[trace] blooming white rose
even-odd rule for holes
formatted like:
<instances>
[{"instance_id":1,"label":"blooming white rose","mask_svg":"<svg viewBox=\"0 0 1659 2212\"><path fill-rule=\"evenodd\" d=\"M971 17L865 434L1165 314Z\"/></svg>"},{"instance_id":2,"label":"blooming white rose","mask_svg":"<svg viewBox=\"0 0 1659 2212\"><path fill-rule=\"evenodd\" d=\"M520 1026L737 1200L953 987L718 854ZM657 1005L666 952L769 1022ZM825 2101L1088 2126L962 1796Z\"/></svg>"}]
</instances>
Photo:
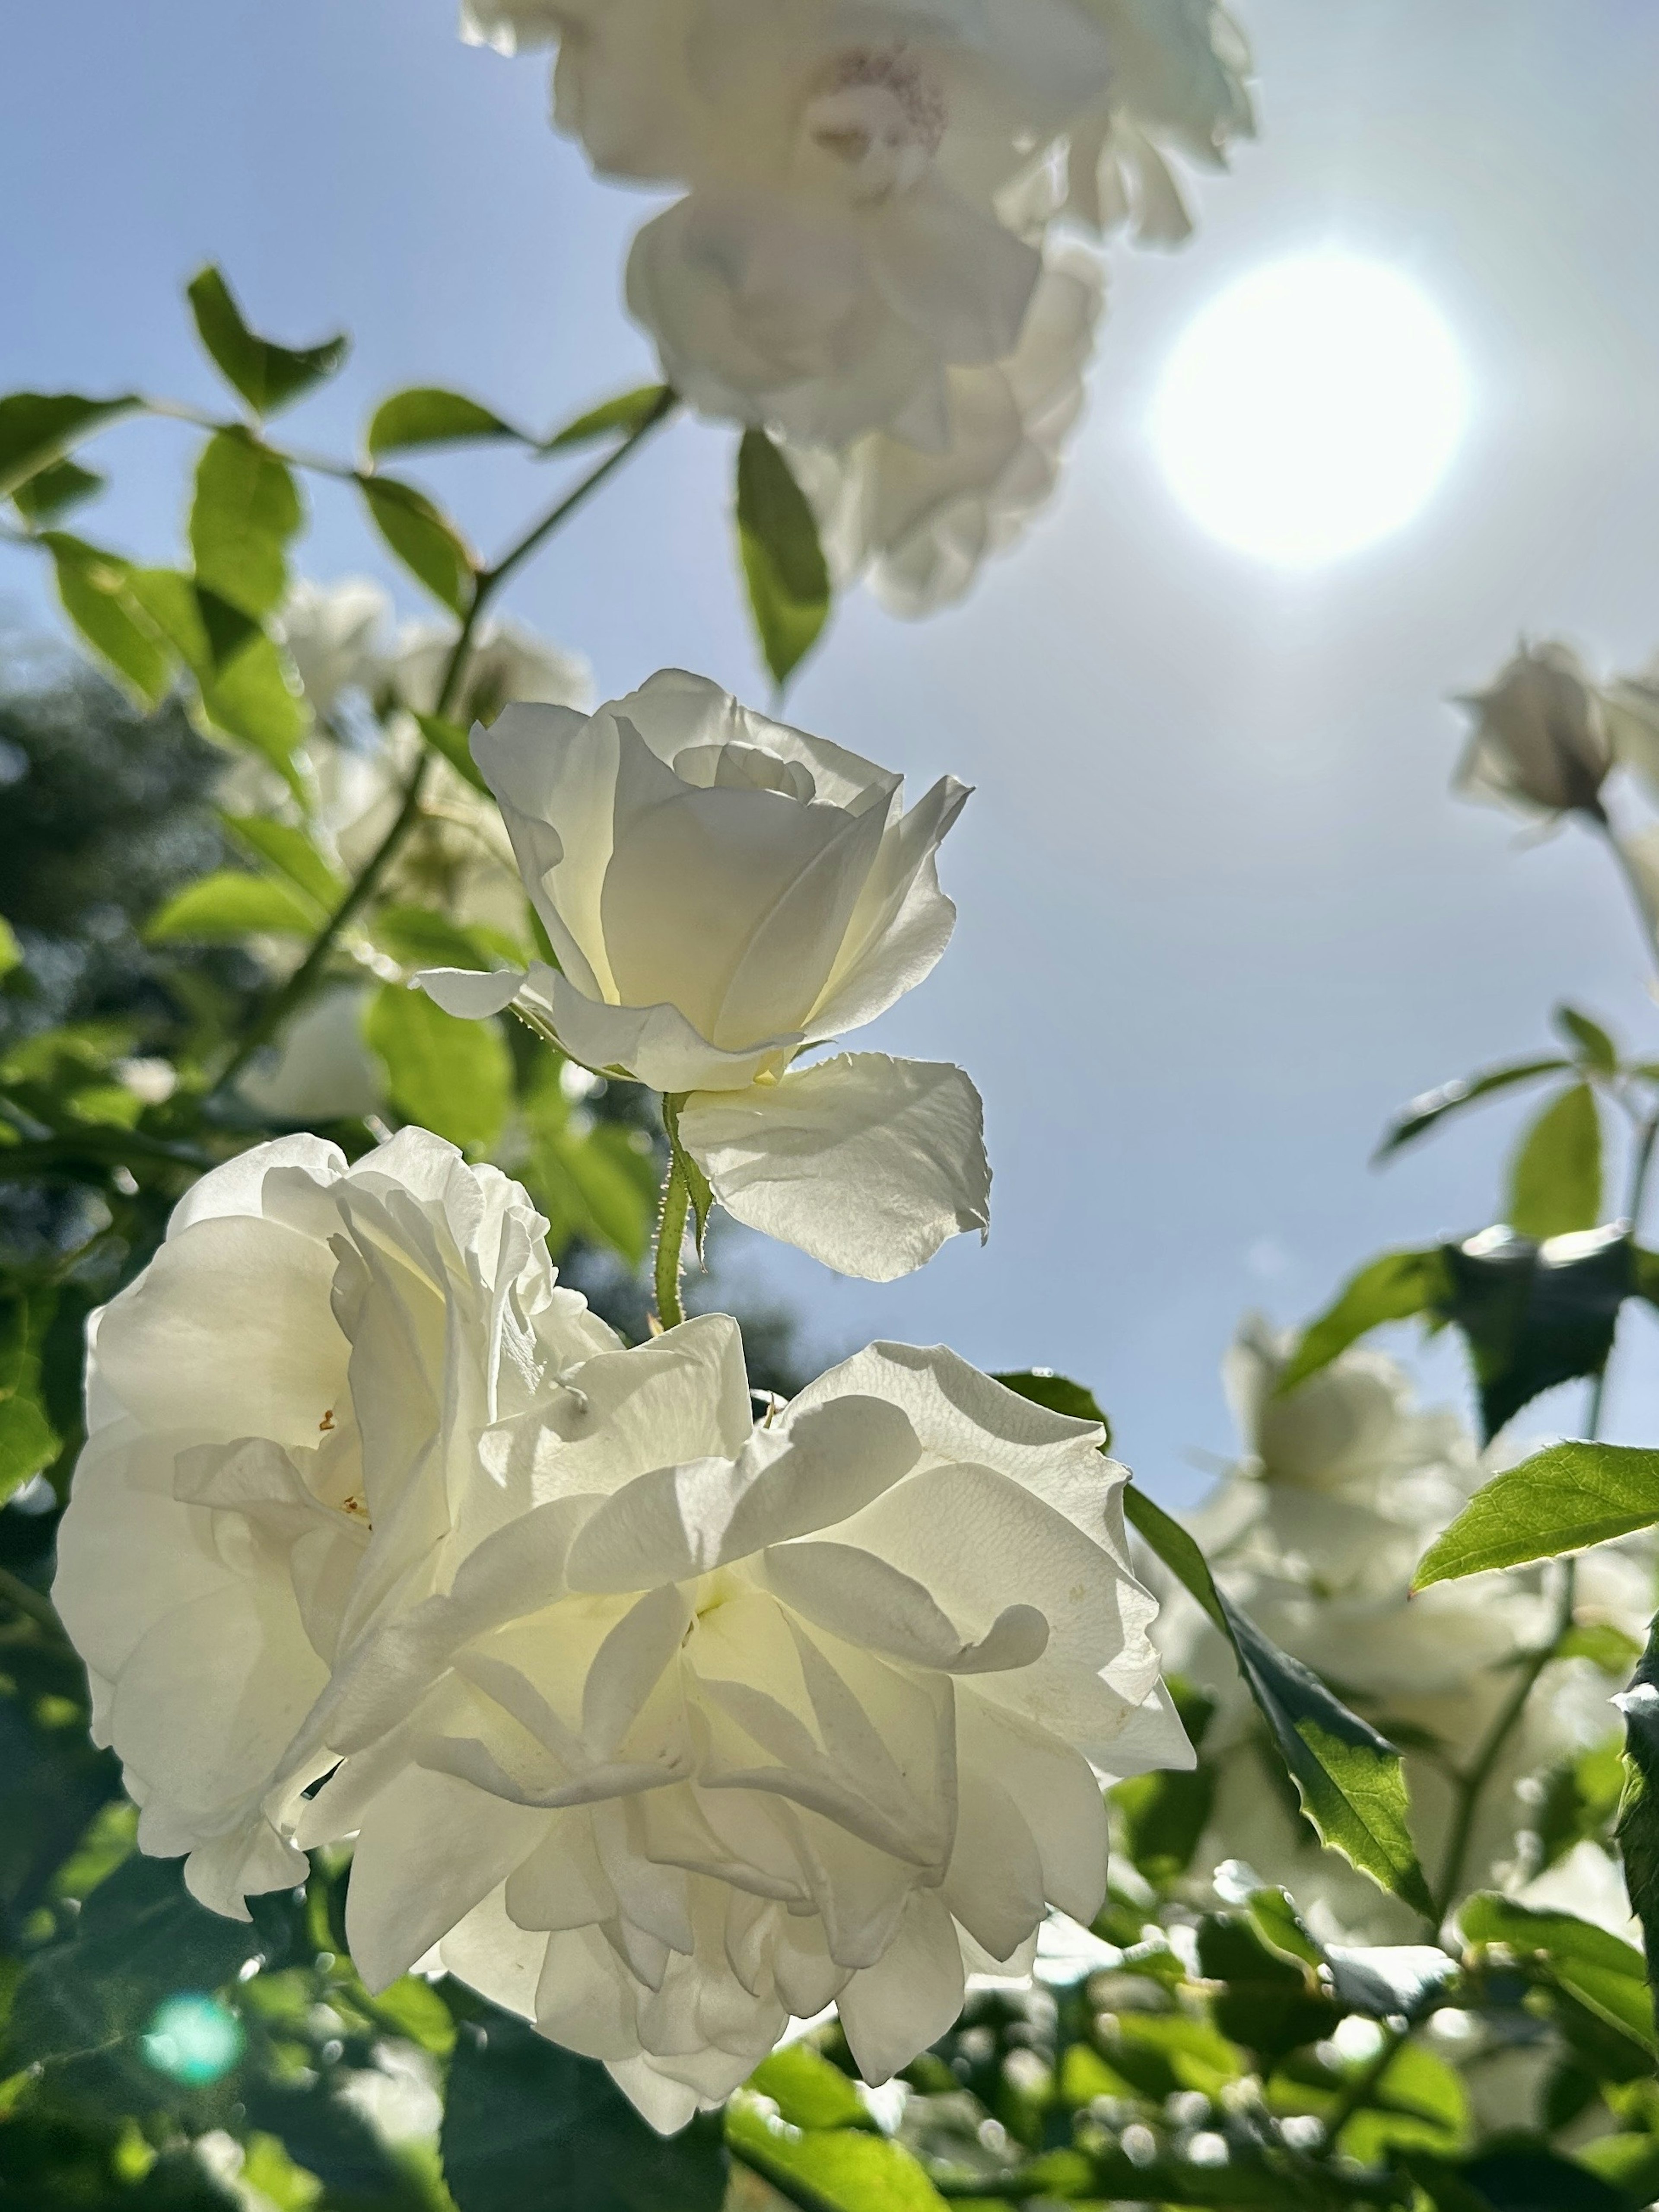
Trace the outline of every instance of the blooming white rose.
<instances>
[{"instance_id":1,"label":"blooming white rose","mask_svg":"<svg viewBox=\"0 0 1659 2212\"><path fill-rule=\"evenodd\" d=\"M592 672L585 659L544 640L511 618L483 623L471 646L459 701L451 710L451 719L466 726L475 720L491 721L509 702L542 702L585 708L592 699ZM415 714L435 713L441 685L453 649L454 632L440 624L406 624L386 666L387 681L395 700Z\"/></svg>"},{"instance_id":2,"label":"blooming white rose","mask_svg":"<svg viewBox=\"0 0 1659 2212\"><path fill-rule=\"evenodd\" d=\"M539 1220L520 1188L413 1128L353 1165L315 1137L289 1137L258 1147L203 1177L173 1212L165 1243L142 1275L94 1318L88 1369L88 1435L60 1534L54 1601L89 1670L96 1741L114 1747L140 1811L140 1846L160 1856L189 1853L185 1876L194 1894L217 1911L246 1918L243 1895L302 1881L307 1864L289 1838L301 1791L335 1763L325 1721L330 1686L366 1637L442 1585L447 1549L486 1504L476 1456L480 1431L530 1403L539 1379L617 1341L574 1292L556 1288Z\"/></svg>"},{"instance_id":3,"label":"blooming white rose","mask_svg":"<svg viewBox=\"0 0 1659 2212\"><path fill-rule=\"evenodd\" d=\"M1455 777L1455 787L1465 795L1503 804L1530 816L1556 817L1576 810L1601 814L1600 791L1613 763L1602 704L1577 655L1564 644L1548 641L1535 647L1524 644L1489 689L1461 700L1475 723Z\"/></svg>"},{"instance_id":4,"label":"blooming white rose","mask_svg":"<svg viewBox=\"0 0 1659 2212\"><path fill-rule=\"evenodd\" d=\"M791 1070L801 1050L873 1018L930 971L948 943L956 910L939 888L933 854L968 794L947 776L904 814L901 778L836 746L747 711L705 678L666 671L587 719L558 708L514 708L472 739L474 756L500 802L526 885L560 964L489 975L434 969L420 980L451 1013L483 1018L514 1003L584 1066L627 1075L679 1099L678 1137L729 1212L848 1273L884 1281L922 1264L947 1237L988 1223L988 1183L978 1092L957 1068L857 1054Z\"/></svg>"},{"instance_id":5,"label":"blooming white rose","mask_svg":"<svg viewBox=\"0 0 1659 2212\"><path fill-rule=\"evenodd\" d=\"M392 611L389 596L380 586L364 578L348 578L326 586L300 578L293 583L275 624L298 672L308 702L319 720L331 714L343 693L355 690L371 696L379 689L386 666L385 629Z\"/></svg>"},{"instance_id":6,"label":"blooming white rose","mask_svg":"<svg viewBox=\"0 0 1659 2212\"><path fill-rule=\"evenodd\" d=\"M792 447L790 465L817 514L824 552L838 588L864 578L890 611L906 616L923 615L965 595L986 556L1014 543L1056 487L1063 446L1082 409L1083 376L1103 301L1103 279L1097 259L1073 246L1049 252L1014 352L997 364L946 371L947 435L942 451L927 453L886 432L872 433L840 453L823 447Z\"/></svg>"},{"instance_id":7,"label":"blooming white rose","mask_svg":"<svg viewBox=\"0 0 1659 2212\"><path fill-rule=\"evenodd\" d=\"M667 2130L731 2093L796 2017L834 2002L866 2078L884 2081L951 2024L969 1970L1028 1972L1036 1927L1051 1903L1087 1923L1104 1896L1107 1837L1097 1778L1192 1762L1146 1632L1155 1604L1129 1571L1120 1505L1123 1472L1100 1457L1101 1429L1033 1407L945 1351L877 1345L822 1377L763 1427L754 1425L736 1323L714 1315L566 1370L561 1389L487 1432L482 1451L498 1527L428 1604L390 1626L337 1719L345 1761L302 1816L301 1838L356 1830L347 1930L359 1971L381 1987L426 1954L569 2047L603 2061L650 2120Z\"/></svg>"}]
</instances>

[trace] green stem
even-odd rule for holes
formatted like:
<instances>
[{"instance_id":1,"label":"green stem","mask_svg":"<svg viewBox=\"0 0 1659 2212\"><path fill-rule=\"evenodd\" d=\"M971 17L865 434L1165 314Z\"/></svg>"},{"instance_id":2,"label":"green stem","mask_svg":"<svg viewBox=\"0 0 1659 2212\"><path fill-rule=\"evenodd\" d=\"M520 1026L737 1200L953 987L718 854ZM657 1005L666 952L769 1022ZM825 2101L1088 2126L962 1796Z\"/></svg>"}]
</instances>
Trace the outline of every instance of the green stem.
<instances>
[{"instance_id":1,"label":"green stem","mask_svg":"<svg viewBox=\"0 0 1659 2212\"><path fill-rule=\"evenodd\" d=\"M690 1209L690 1190L677 1158L671 1158L661 1195L655 1246L654 1278L658 1317L665 1330L680 1324L685 1318L681 1296L681 1278L684 1243Z\"/></svg>"},{"instance_id":2,"label":"green stem","mask_svg":"<svg viewBox=\"0 0 1659 2212\"><path fill-rule=\"evenodd\" d=\"M69 1639L49 1599L9 1571L0 1567L0 1600L29 1618L67 1646Z\"/></svg>"},{"instance_id":3,"label":"green stem","mask_svg":"<svg viewBox=\"0 0 1659 2212\"><path fill-rule=\"evenodd\" d=\"M1326 2150L1333 2150L1343 2129L1366 2101L1416 2027L1414 2021L1406 2020L1400 2026L1385 2028L1380 2047L1352 2079L1340 2095L1330 2113L1324 2119Z\"/></svg>"},{"instance_id":4,"label":"green stem","mask_svg":"<svg viewBox=\"0 0 1659 2212\"><path fill-rule=\"evenodd\" d=\"M1632 866L1607 817L1598 803L1593 810L1585 810L1585 818L1604 839L1637 911L1645 946L1650 957L1659 963L1659 915L1656 915L1649 891Z\"/></svg>"},{"instance_id":5,"label":"green stem","mask_svg":"<svg viewBox=\"0 0 1659 2212\"><path fill-rule=\"evenodd\" d=\"M248 1030L214 1086L215 1096L225 1090L304 1001L331 955L341 933L370 899L422 811L422 799L433 756L423 750L405 786L398 815L356 881L314 939L301 965L270 999ZM568 495L525 534L494 566L476 573L471 601L447 665L433 712L441 720L452 716L461 697L466 662L472 641L485 611L509 575L598 489L678 404L676 394L665 391L648 416Z\"/></svg>"}]
</instances>

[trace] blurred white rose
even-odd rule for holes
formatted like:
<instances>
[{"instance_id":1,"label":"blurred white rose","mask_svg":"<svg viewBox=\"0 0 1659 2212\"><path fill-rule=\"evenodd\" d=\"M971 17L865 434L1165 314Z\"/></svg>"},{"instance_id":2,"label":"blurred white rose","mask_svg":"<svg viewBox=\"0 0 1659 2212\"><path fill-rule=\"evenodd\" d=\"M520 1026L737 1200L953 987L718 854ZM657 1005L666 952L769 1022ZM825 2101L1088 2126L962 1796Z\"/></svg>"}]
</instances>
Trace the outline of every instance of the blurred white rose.
<instances>
[{"instance_id":1,"label":"blurred white rose","mask_svg":"<svg viewBox=\"0 0 1659 2212\"><path fill-rule=\"evenodd\" d=\"M1524 644L1487 690L1460 700L1475 723L1455 776L1455 787L1464 795L1499 803L1536 818L1579 811L1601 815L1599 793L1614 763L1602 702L1576 653L1561 643L1550 641L1536 646Z\"/></svg>"},{"instance_id":2,"label":"blurred white rose","mask_svg":"<svg viewBox=\"0 0 1659 2212\"><path fill-rule=\"evenodd\" d=\"M449 719L465 726L476 720L492 721L506 705L517 702L553 703L586 709L592 699L592 672L584 658L548 642L510 618L483 623L471 645L459 701L451 708ZM401 630L386 666L386 679L395 699L414 714L435 714L441 686L454 646L454 630L436 624L410 624Z\"/></svg>"},{"instance_id":3,"label":"blurred white rose","mask_svg":"<svg viewBox=\"0 0 1659 2212\"><path fill-rule=\"evenodd\" d=\"M392 611L389 596L378 584L362 578L348 578L327 586L296 579L282 608L276 626L295 664L310 706L320 720L331 715L343 693L356 690L372 697L380 686L386 667L385 631Z\"/></svg>"},{"instance_id":4,"label":"blurred white rose","mask_svg":"<svg viewBox=\"0 0 1659 2212\"><path fill-rule=\"evenodd\" d=\"M986 1225L989 1193L978 1094L960 1069L872 1054L844 1055L790 1072L802 1049L872 1019L930 971L949 941L956 910L939 888L934 855L968 793L946 776L905 815L901 778L831 744L747 711L705 678L666 671L587 719L558 708L514 708L472 740L475 757L499 799L525 881L560 963L489 975L434 969L420 980L448 1012L482 1018L514 1002L586 1067L625 1074L683 1100L678 1132L723 1206L743 1222L791 1242L844 1272L884 1281L921 1265L948 1236Z\"/></svg>"},{"instance_id":5,"label":"blurred white rose","mask_svg":"<svg viewBox=\"0 0 1659 2212\"><path fill-rule=\"evenodd\" d=\"M450 1541L477 1510L477 1433L529 1404L544 1367L557 1370L617 1341L574 1293L556 1288L539 1220L520 1188L413 1128L353 1165L315 1137L286 1137L249 1152L202 1178L174 1211L163 1246L137 1280L94 1318L88 1373L88 1437L59 1537L54 1601L89 1671L96 1741L113 1746L140 1811L140 1847L161 1856L185 1853L191 1891L213 1910L246 1918L244 1895L303 1881L307 1863L288 1838L303 1789L334 1765L323 1701L364 1638L440 1587Z\"/></svg>"},{"instance_id":6,"label":"blurred white rose","mask_svg":"<svg viewBox=\"0 0 1659 2212\"><path fill-rule=\"evenodd\" d=\"M871 2081L884 2081L956 2020L968 1970L1029 1972L1037 1926L1050 1903L1087 1923L1104 1896L1107 1838L1097 1777L1192 1763L1146 1632L1155 1605L1128 1569L1120 1503L1124 1473L1099 1456L1100 1429L1031 1407L946 1352L878 1345L836 1368L757 1428L735 1322L713 1315L566 1370L562 1388L485 1433L481 1455L498 1527L425 1607L391 1626L338 1719L349 1757L303 1816L301 1838L357 1832L347 1913L352 1956L373 1988L387 1984L436 1945L439 1962L566 2045L604 2062L650 2120L665 2131L731 2093L796 2018L836 2002L854 2058Z\"/></svg>"},{"instance_id":7,"label":"blurred white rose","mask_svg":"<svg viewBox=\"0 0 1659 2212\"><path fill-rule=\"evenodd\" d=\"M344 985L323 992L304 1006L268 1050L259 1055L238 1079L237 1091L256 1111L276 1121L312 1124L377 1112L384 1102L384 1077L362 1035L369 987Z\"/></svg>"},{"instance_id":8,"label":"blurred white rose","mask_svg":"<svg viewBox=\"0 0 1659 2212\"><path fill-rule=\"evenodd\" d=\"M1602 718L1614 758L1634 772L1646 786L1650 795L1659 798L1659 661L1636 673L1616 678L1601 690L1600 698Z\"/></svg>"},{"instance_id":9,"label":"blurred white rose","mask_svg":"<svg viewBox=\"0 0 1659 2212\"><path fill-rule=\"evenodd\" d=\"M1079 248L1050 249L1014 352L997 364L946 371L946 434L943 449L929 453L884 431L866 435L840 453L821 447L793 447L790 464L816 512L827 559L838 588L864 578L884 606L902 616L923 615L965 595L986 556L1014 543L1056 487L1063 446L1083 406L1083 380L1103 300L1103 277L1097 259Z\"/></svg>"}]
</instances>

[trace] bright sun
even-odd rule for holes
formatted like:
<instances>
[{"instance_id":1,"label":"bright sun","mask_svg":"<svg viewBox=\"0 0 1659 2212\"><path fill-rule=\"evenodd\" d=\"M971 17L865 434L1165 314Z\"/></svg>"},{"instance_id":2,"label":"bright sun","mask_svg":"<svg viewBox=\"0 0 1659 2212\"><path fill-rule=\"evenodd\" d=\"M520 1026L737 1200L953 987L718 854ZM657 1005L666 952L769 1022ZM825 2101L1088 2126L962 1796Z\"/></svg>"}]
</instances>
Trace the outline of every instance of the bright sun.
<instances>
[{"instance_id":1,"label":"bright sun","mask_svg":"<svg viewBox=\"0 0 1659 2212\"><path fill-rule=\"evenodd\" d=\"M1152 440L1170 483L1188 511L1212 536L1243 551L1287 567L1310 566L1360 549L1403 526L1425 503L1447 468L1465 427L1469 401L1464 367L1446 327L1416 288L1389 268L1323 253L1270 264L1242 279L1205 308L1180 338L1165 371L1151 418Z\"/></svg>"}]
</instances>

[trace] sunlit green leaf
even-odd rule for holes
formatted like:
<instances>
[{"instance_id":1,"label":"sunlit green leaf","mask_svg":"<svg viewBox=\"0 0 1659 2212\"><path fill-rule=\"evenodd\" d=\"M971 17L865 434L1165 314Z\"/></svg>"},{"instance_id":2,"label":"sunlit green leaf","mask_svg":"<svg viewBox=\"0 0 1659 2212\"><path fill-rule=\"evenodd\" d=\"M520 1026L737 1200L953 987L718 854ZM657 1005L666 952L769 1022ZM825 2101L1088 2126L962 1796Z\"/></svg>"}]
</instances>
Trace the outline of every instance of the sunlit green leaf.
<instances>
[{"instance_id":1,"label":"sunlit green leaf","mask_svg":"<svg viewBox=\"0 0 1659 2212\"><path fill-rule=\"evenodd\" d=\"M21 963L22 957L21 949L14 930L3 915L0 915L0 978L3 978Z\"/></svg>"},{"instance_id":2,"label":"sunlit green leaf","mask_svg":"<svg viewBox=\"0 0 1659 2212\"><path fill-rule=\"evenodd\" d=\"M1659 1522L1659 1451L1586 1442L1565 1442L1548 1448L1486 1483L1425 1554L1416 1571L1413 1589L1582 1550Z\"/></svg>"},{"instance_id":3,"label":"sunlit green leaf","mask_svg":"<svg viewBox=\"0 0 1659 2212\"><path fill-rule=\"evenodd\" d=\"M160 703L172 683L176 663L163 635L131 592L131 564L66 533L48 531L42 537L52 555L59 599L66 615L89 647L151 708Z\"/></svg>"},{"instance_id":4,"label":"sunlit green leaf","mask_svg":"<svg viewBox=\"0 0 1659 2212\"><path fill-rule=\"evenodd\" d=\"M1583 1840L1604 1838L1618 1811L1624 1785L1624 1764L1620 1737L1613 1736L1568 1759L1550 1775L1535 1818L1543 1869L1554 1865Z\"/></svg>"},{"instance_id":5,"label":"sunlit green leaf","mask_svg":"<svg viewBox=\"0 0 1659 2212\"><path fill-rule=\"evenodd\" d=\"M395 393L380 404L371 420L366 439L368 453L377 458L386 453L470 441L508 440L528 443L526 437L489 410L463 395L437 387L414 387Z\"/></svg>"},{"instance_id":6,"label":"sunlit green leaf","mask_svg":"<svg viewBox=\"0 0 1659 2212\"><path fill-rule=\"evenodd\" d=\"M61 459L46 466L16 488L12 495L18 510L32 526L38 526L53 522L105 489L107 478L69 459Z\"/></svg>"},{"instance_id":7,"label":"sunlit green leaf","mask_svg":"<svg viewBox=\"0 0 1659 2212\"><path fill-rule=\"evenodd\" d=\"M1205 1915L1197 1931L1197 1963L1204 1978L1224 1984L1212 1997L1212 2012L1217 2027L1233 2042L1255 2051L1265 2063L1264 2071L1291 2051L1330 2034L1341 2017L1341 2008L1334 2002L1311 1969L1266 1943L1249 1917L1231 1912Z\"/></svg>"},{"instance_id":8,"label":"sunlit green leaf","mask_svg":"<svg viewBox=\"0 0 1659 2212\"><path fill-rule=\"evenodd\" d=\"M1571 1087L1547 1106L1526 1133L1511 1163L1507 1217L1516 1234L1541 1240L1595 1227L1601 1218L1601 1143L1599 1111L1593 1087L1583 1083Z\"/></svg>"},{"instance_id":9,"label":"sunlit green leaf","mask_svg":"<svg viewBox=\"0 0 1659 2212\"><path fill-rule=\"evenodd\" d=\"M398 480L377 476L361 479L361 489L373 520L389 549L440 601L457 615L464 617L471 599L477 564L459 531L425 494Z\"/></svg>"},{"instance_id":10,"label":"sunlit green leaf","mask_svg":"<svg viewBox=\"0 0 1659 2212\"><path fill-rule=\"evenodd\" d=\"M560 1086L557 1064L550 1057L543 1061L522 1104L533 1149L520 1172L550 1222L550 1243L556 1254L576 1236L616 1249L634 1266L641 1262L648 1247L659 1174L652 1149L640 1133L584 1116L577 1120Z\"/></svg>"},{"instance_id":11,"label":"sunlit green leaf","mask_svg":"<svg viewBox=\"0 0 1659 2212\"><path fill-rule=\"evenodd\" d=\"M667 410L674 397L669 387L659 385L641 387L619 396L579 416L546 441L544 450L550 453L575 447L615 434L624 436L635 434Z\"/></svg>"},{"instance_id":12,"label":"sunlit green leaf","mask_svg":"<svg viewBox=\"0 0 1659 2212\"><path fill-rule=\"evenodd\" d=\"M348 889L344 879L319 851L306 830L262 815L222 815L221 818L241 843L299 887L321 910L331 911L339 904Z\"/></svg>"},{"instance_id":13,"label":"sunlit green leaf","mask_svg":"<svg viewBox=\"0 0 1659 2212\"><path fill-rule=\"evenodd\" d=\"M324 910L292 884L270 876L227 870L216 872L191 883L168 900L147 927L145 935L151 943L188 941L208 943L234 942L252 933L279 933L308 937L314 934L325 918Z\"/></svg>"},{"instance_id":14,"label":"sunlit green leaf","mask_svg":"<svg viewBox=\"0 0 1659 2212\"><path fill-rule=\"evenodd\" d=\"M1533 1960L1547 1972L1549 1978L1613 2027L1659 2056L1643 1954L1604 1929L1565 1912L1534 1910L1494 1893L1481 1893L1465 1902L1458 1916L1466 1941L1474 1944L1500 1943L1520 1959Z\"/></svg>"},{"instance_id":15,"label":"sunlit green leaf","mask_svg":"<svg viewBox=\"0 0 1659 2212\"><path fill-rule=\"evenodd\" d=\"M244 430L234 428L216 433L206 444L198 466L189 529L198 583L254 618L264 617L281 605L288 585L287 547L301 526L304 510L290 470Z\"/></svg>"},{"instance_id":16,"label":"sunlit green leaf","mask_svg":"<svg viewBox=\"0 0 1659 2212\"><path fill-rule=\"evenodd\" d=\"M1451 1113L1481 1098L1549 1073L1565 1071L1571 1063L1558 1055L1503 1065L1442 1085L1413 1099L1392 1120L1373 1158L1376 1163L1382 1162Z\"/></svg>"},{"instance_id":17,"label":"sunlit green leaf","mask_svg":"<svg viewBox=\"0 0 1659 2212\"><path fill-rule=\"evenodd\" d=\"M1413 1317L1432 1310L1447 1291L1448 1281L1443 1252L1438 1249L1405 1250L1385 1254L1359 1270L1343 1288L1334 1304L1305 1328L1280 1376L1275 1390L1281 1397L1327 1365L1362 1336L1384 1323Z\"/></svg>"},{"instance_id":18,"label":"sunlit green leaf","mask_svg":"<svg viewBox=\"0 0 1659 2212\"><path fill-rule=\"evenodd\" d=\"M749 2081L750 2089L773 2100L786 2124L804 2130L872 2127L869 2110L856 2084L821 2053L805 2044L785 2045L761 2063Z\"/></svg>"},{"instance_id":19,"label":"sunlit green leaf","mask_svg":"<svg viewBox=\"0 0 1659 2212\"><path fill-rule=\"evenodd\" d=\"M820 635L830 611L831 585L812 512L782 453L763 430L751 428L744 432L738 449L736 508L740 553L756 628L766 661L775 680L781 685Z\"/></svg>"},{"instance_id":20,"label":"sunlit green leaf","mask_svg":"<svg viewBox=\"0 0 1659 2212\"><path fill-rule=\"evenodd\" d=\"M791 2126L753 2098L740 2091L726 2106L726 2138L737 2156L789 2193L827 2212L945 2212L945 2203L913 2154L895 2141L855 2129L804 2130Z\"/></svg>"},{"instance_id":21,"label":"sunlit green leaf","mask_svg":"<svg viewBox=\"0 0 1659 2212\"><path fill-rule=\"evenodd\" d=\"M46 1287L32 1291L18 1289L0 1292L0 1503L57 1458L63 1444L42 1403L41 1346L58 1302L55 1289Z\"/></svg>"},{"instance_id":22,"label":"sunlit green leaf","mask_svg":"<svg viewBox=\"0 0 1659 2212\"><path fill-rule=\"evenodd\" d=\"M371 1002L363 1029L368 1043L386 1067L389 1097L399 1115L475 1154L488 1152L501 1133L512 1102L512 1059L497 1022L463 1020L448 1014L418 988L393 984L382 987Z\"/></svg>"},{"instance_id":23,"label":"sunlit green leaf","mask_svg":"<svg viewBox=\"0 0 1659 2212\"><path fill-rule=\"evenodd\" d=\"M349 340L342 334L307 348L289 349L258 337L249 330L227 282L217 269L210 265L198 274L186 290L201 342L217 367L256 415L270 415L291 403L340 368L349 351Z\"/></svg>"},{"instance_id":24,"label":"sunlit green leaf","mask_svg":"<svg viewBox=\"0 0 1659 2212\"><path fill-rule=\"evenodd\" d=\"M404 968L412 972L426 968L449 967L484 971L523 957L521 951L492 930L465 929L430 908L401 904L380 910L370 926L376 943Z\"/></svg>"},{"instance_id":25,"label":"sunlit green leaf","mask_svg":"<svg viewBox=\"0 0 1659 2212\"><path fill-rule=\"evenodd\" d=\"M0 497L9 496L91 434L143 404L135 394L100 400L70 394L46 394L24 392L0 398Z\"/></svg>"},{"instance_id":26,"label":"sunlit green leaf","mask_svg":"<svg viewBox=\"0 0 1659 2212\"><path fill-rule=\"evenodd\" d=\"M297 792L301 783L294 760L295 749L307 727L307 713L289 679L282 657L272 638L245 611L176 570L132 569L127 586L146 616L174 648L195 676L204 714L215 727L257 750Z\"/></svg>"}]
</instances>

